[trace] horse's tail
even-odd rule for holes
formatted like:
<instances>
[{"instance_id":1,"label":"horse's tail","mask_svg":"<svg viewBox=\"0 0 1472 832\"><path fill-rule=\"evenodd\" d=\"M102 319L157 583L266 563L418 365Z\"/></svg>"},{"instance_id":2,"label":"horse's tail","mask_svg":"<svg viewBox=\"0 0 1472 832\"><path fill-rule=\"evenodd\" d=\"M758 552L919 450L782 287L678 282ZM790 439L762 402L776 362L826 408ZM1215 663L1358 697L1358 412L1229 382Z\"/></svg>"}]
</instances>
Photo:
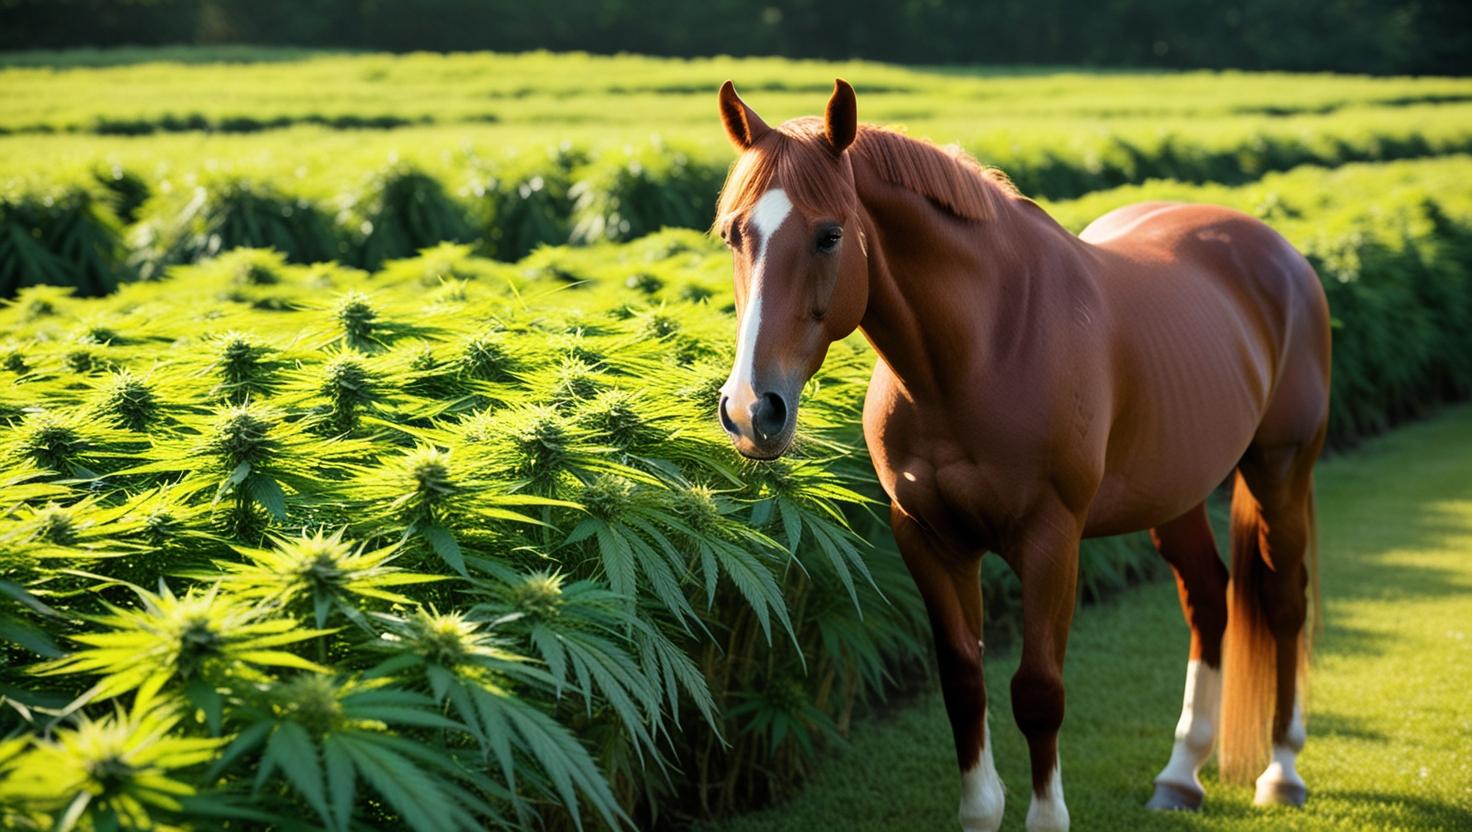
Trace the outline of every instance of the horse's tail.
<instances>
[{"instance_id":1,"label":"horse's tail","mask_svg":"<svg viewBox=\"0 0 1472 832\"><path fill-rule=\"evenodd\" d=\"M1218 752L1219 772L1224 781L1250 784L1267 763L1269 755L1269 726L1275 709L1277 656L1276 641L1268 625L1264 604L1264 584L1270 567L1263 558L1263 542L1268 530L1260 507L1240 472L1236 475L1230 522L1231 578L1228 593L1228 619L1223 645L1222 692Z\"/></svg>"},{"instance_id":2,"label":"horse's tail","mask_svg":"<svg viewBox=\"0 0 1472 832\"><path fill-rule=\"evenodd\" d=\"M1264 606L1264 586L1270 568L1261 551L1267 530L1261 507L1248 488L1242 475L1237 473L1231 509L1231 536L1232 569L1228 603L1228 619L1223 646L1222 693L1218 753L1220 776L1227 782L1248 783L1266 766L1269 756L1269 728L1274 712L1277 672L1277 642L1269 627ZM1297 689L1302 698L1307 692L1308 649L1312 631L1322 626L1315 501L1311 482L1306 501L1306 569L1313 608L1312 621L1302 629L1297 670Z\"/></svg>"}]
</instances>

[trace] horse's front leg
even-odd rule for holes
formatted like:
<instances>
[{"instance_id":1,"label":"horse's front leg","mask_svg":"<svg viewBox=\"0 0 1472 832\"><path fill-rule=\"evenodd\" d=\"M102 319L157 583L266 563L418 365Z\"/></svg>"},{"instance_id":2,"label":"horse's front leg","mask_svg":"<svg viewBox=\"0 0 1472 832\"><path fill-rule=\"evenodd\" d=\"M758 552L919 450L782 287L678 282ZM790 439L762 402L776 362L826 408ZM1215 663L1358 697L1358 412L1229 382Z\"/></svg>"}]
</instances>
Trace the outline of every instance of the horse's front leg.
<instances>
[{"instance_id":1,"label":"horse's front leg","mask_svg":"<svg viewBox=\"0 0 1472 832\"><path fill-rule=\"evenodd\" d=\"M943 696L952 728L961 776L960 823L964 832L994 832L1001 824L1004 806L1003 786L995 767L988 728L982 658L982 601L980 587L980 552L965 551L924 528L893 505L890 518L899 549L927 607L936 646Z\"/></svg>"},{"instance_id":2,"label":"horse's front leg","mask_svg":"<svg viewBox=\"0 0 1472 832\"><path fill-rule=\"evenodd\" d=\"M1021 663L1011 683L1014 716L1029 745L1033 793L1026 824L1028 832L1053 832L1069 829L1069 814L1064 801L1056 738L1064 716L1064 690L1062 669L1075 598L1079 545L1082 523L1062 510L1038 516L1020 526L1004 549L1004 556L1019 575L1022 595L1023 637Z\"/></svg>"}]
</instances>

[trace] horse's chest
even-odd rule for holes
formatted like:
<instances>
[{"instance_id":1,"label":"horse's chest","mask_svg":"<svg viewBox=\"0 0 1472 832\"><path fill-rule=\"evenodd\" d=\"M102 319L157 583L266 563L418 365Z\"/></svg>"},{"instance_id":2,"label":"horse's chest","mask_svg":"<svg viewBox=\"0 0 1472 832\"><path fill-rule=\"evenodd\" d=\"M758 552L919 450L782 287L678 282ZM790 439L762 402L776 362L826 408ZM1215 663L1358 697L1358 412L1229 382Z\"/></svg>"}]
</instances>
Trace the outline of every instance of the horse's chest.
<instances>
[{"instance_id":1,"label":"horse's chest","mask_svg":"<svg viewBox=\"0 0 1472 832\"><path fill-rule=\"evenodd\" d=\"M994 548L999 530L1008 516L1016 511L1008 494L997 486L1000 474L989 461L976 459L960 443L942 435L906 432L905 441L871 446L877 474L887 493L901 510L925 527L962 546L983 549Z\"/></svg>"},{"instance_id":2,"label":"horse's chest","mask_svg":"<svg viewBox=\"0 0 1472 832\"><path fill-rule=\"evenodd\" d=\"M955 540L963 540L981 549L994 548L994 541L1003 513L983 466L967 462L935 463L917 458L913 460L910 469L900 475L894 497L901 508L927 526Z\"/></svg>"},{"instance_id":3,"label":"horse's chest","mask_svg":"<svg viewBox=\"0 0 1472 832\"><path fill-rule=\"evenodd\" d=\"M865 435L879 480L892 500L905 514L959 546L993 549L1010 521L1024 515L1048 482L1045 447L1036 429L1041 420L1028 420L1017 415L1036 408L992 406L984 396L972 401L949 400L942 405L927 406L909 398L880 365L870 387L864 414Z\"/></svg>"}]
</instances>

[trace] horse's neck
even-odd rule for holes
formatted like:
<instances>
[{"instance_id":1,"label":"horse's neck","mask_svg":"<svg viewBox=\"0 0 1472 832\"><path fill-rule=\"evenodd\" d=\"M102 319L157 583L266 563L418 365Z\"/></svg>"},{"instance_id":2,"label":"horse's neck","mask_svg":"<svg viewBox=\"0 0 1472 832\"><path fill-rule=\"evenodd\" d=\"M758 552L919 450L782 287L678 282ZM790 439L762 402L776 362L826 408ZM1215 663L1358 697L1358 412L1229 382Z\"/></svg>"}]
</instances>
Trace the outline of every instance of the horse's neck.
<instances>
[{"instance_id":1,"label":"horse's neck","mask_svg":"<svg viewBox=\"0 0 1472 832\"><path fill-rule=\"evenodd\" d=\"M1006 361L1024 351L1047 324L1040 313L1057 305L1058 294L1074 291L1070 284L1088 280L1089 247L1059 226L1030 201L1009 197L996 218L980 222L959 221L918 195L856 170L870 261L869 305L860 327L880 355L912 394L946 396L949 388L975 380L978 363Z\"/></svg>"}]
</instances>

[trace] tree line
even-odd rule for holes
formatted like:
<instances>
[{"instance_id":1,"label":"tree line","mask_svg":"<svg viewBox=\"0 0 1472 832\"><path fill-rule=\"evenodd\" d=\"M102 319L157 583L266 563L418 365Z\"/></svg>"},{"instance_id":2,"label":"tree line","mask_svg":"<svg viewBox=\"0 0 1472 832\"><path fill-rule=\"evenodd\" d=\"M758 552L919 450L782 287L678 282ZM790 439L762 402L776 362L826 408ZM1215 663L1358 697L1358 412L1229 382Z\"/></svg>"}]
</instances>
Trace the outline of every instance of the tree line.
<instances>
[{"instance_id":1,"label":"tree line","mask_svg":"<svg viewBox=\"0 0 1472 832\"><path fill-rule=\"evenodd\" d=\"M866 59L912 64L975 65L1015 64L1163 68L1223 68L1409 74L1472 74L1472 4L1462 0L1233 0L1208 4L1170 0L817 0L705 0L696 4L683 0L439 0L0 0L0 49L17 50L126 45L239 44L391 50L582 50L597 53L632 52L666 56L761 55L823 59Z\"/></svg>"}]
</instances>

